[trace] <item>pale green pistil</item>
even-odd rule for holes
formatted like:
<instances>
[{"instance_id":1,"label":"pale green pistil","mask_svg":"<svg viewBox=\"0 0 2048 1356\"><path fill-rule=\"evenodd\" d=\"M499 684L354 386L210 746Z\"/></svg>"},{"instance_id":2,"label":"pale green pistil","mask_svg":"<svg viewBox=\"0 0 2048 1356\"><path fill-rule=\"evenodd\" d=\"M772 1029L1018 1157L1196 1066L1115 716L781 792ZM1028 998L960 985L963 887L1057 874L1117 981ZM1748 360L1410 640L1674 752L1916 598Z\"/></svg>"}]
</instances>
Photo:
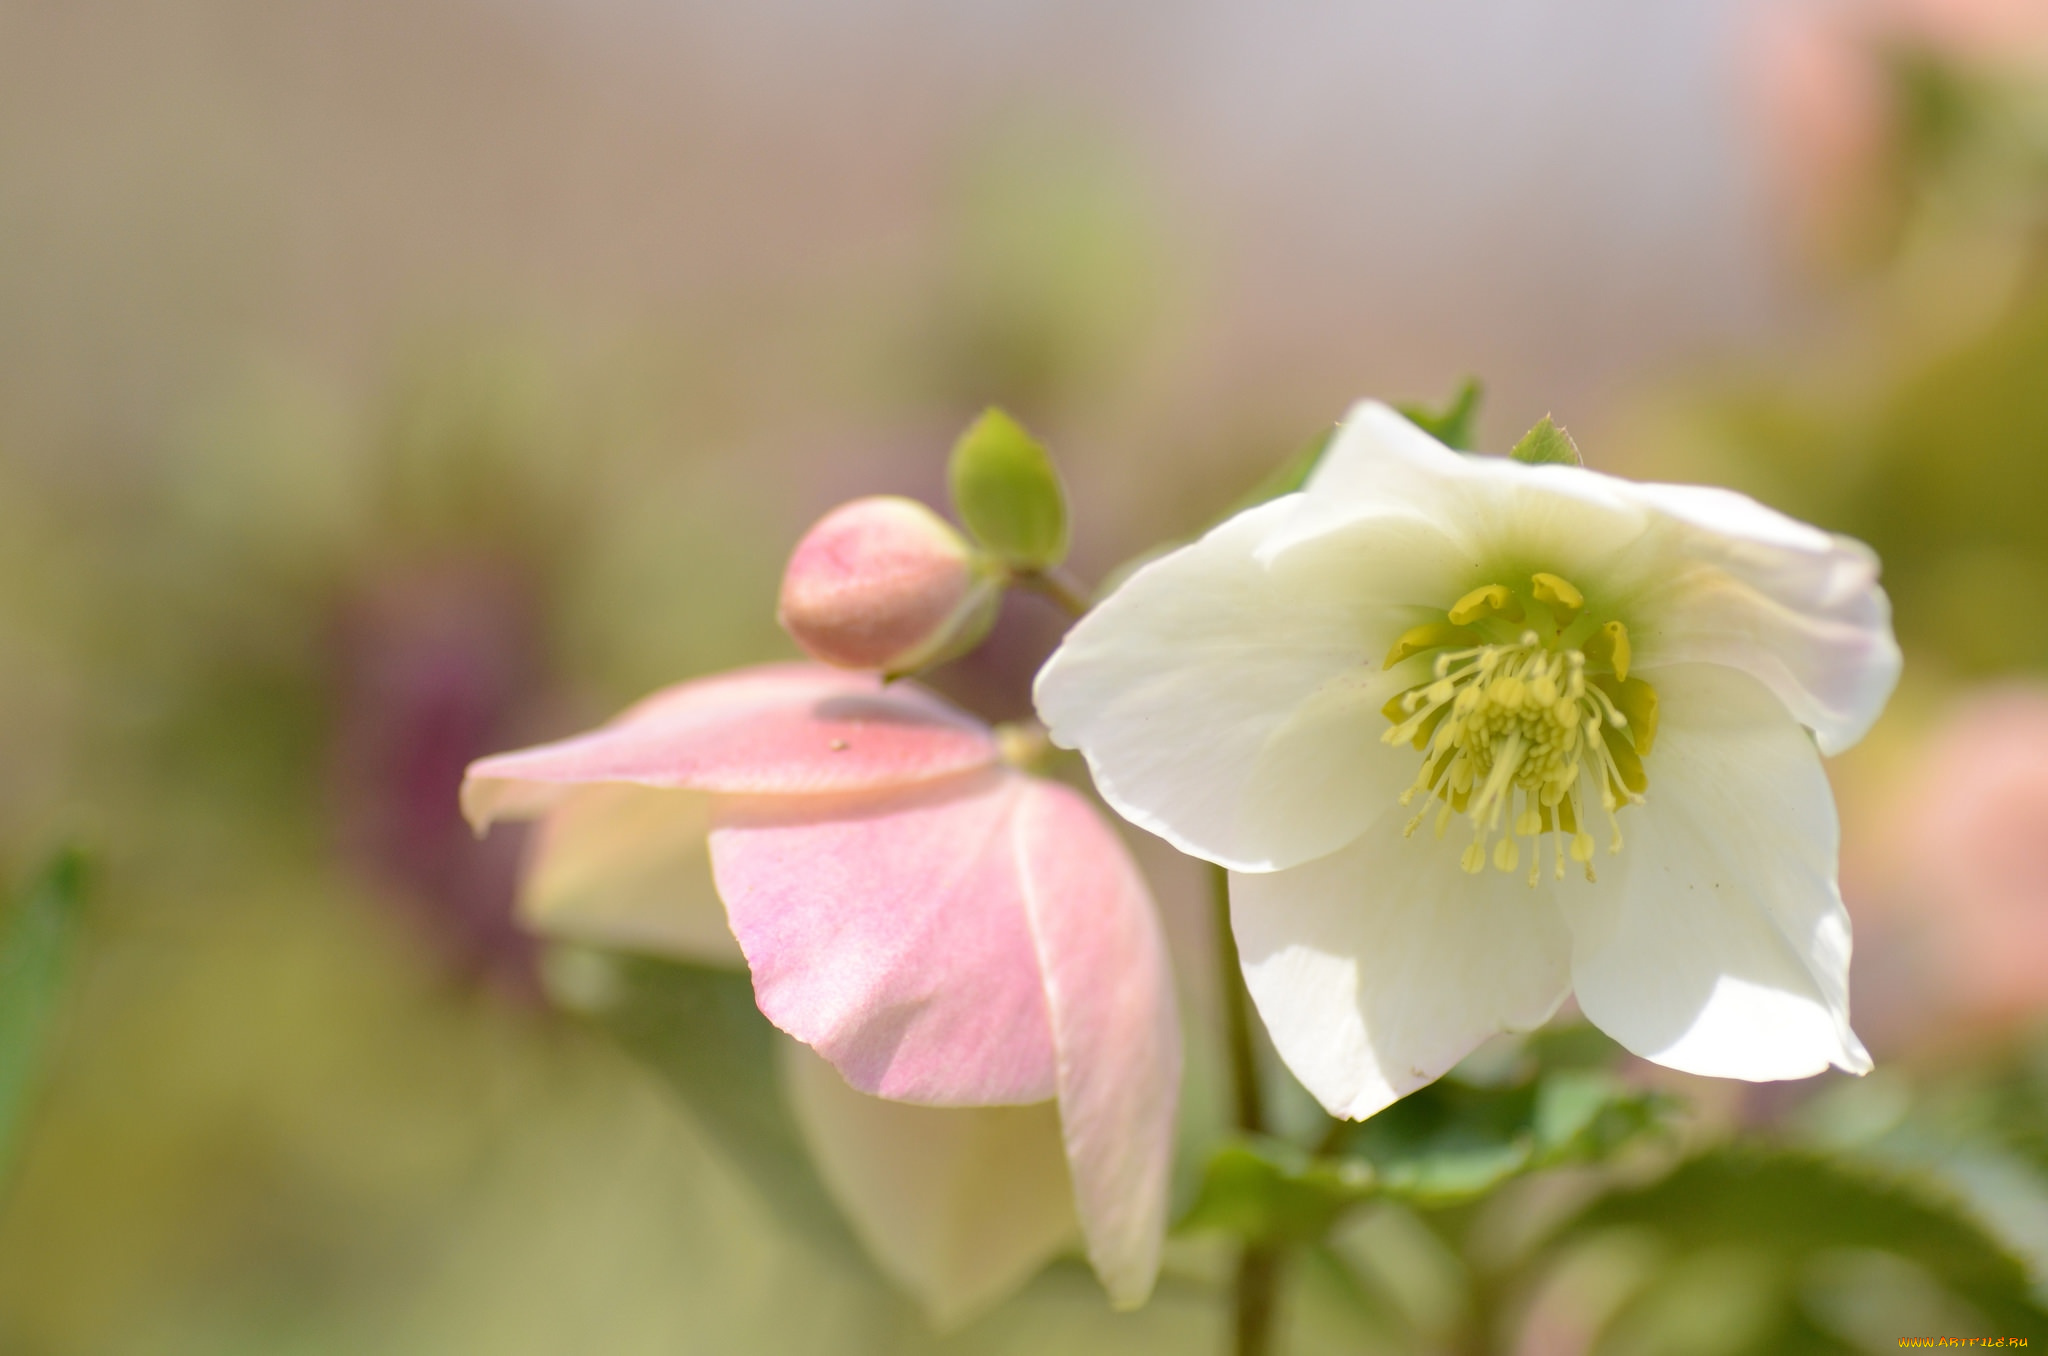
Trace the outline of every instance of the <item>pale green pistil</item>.
<instances>
[{"instance_id":1,"label":"pale green pistil","mask_svg":"<svg viewBox=\"0 0 2048 1356\"><path fill-rule=\"evenodd\" d=\"M1425 753L1416 781L1401 795L1403 805L1433 795L1442 802L1434 827L1441 838L1455 813L1469 816L1474 833L1460 860L1466 872L1482 872L1489 858L1504 873L1518 869L1522 837L1532 840L1528 884L1539 879L1542 837L1552 835L1555 876L1562 880L1567 853L1593 879L1594 837L1583 828L1589 806L1597 801L1612 831L1609 851L1617 854L1624 846L1616 811L1641 799L1647 783L1641 760L1655 734L1656 694L1647 682L1628 677L1629 645L1622 623L1575 626L1584 603L1579 590L1557 576L1538 574L1526 600L1501 584L1475 590L1446 610L1444 621L1426 623L1403 635L1388 656L1387 666L1435 648L1431 679L1388 702L1386 743L1412 743ZM1476 625L1495 632L1526 620L1533 623L1507 641L1486 641ZM1406 825L1411 836L1429 814L1426 808ZM1538 627L1550 622L1548 641Z\"/></svg>"}]
</instances>

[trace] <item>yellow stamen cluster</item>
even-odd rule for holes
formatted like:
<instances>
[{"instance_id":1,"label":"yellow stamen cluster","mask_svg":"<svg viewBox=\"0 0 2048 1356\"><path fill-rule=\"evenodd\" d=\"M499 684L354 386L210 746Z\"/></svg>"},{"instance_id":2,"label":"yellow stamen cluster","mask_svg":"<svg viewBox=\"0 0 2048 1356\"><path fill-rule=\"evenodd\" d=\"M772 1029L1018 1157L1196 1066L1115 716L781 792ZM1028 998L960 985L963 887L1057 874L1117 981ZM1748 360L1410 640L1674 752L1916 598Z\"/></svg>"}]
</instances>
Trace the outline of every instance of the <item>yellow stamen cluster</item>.
<instances>
[{"instance_id":1,"label":"yellow stamen cluster","mask_svg":"<svg viewBox=\"0 0 2048 1356\"><path fill-rule=\"evenodd\" d=\"M1455 813L1470 817L1474 835L1460 858L1466 872L1483 872L1489 859L1503 873L1519 869L1522 837L1531 839L1528 885L1540 879L1542 837L1552 835L1555 878L1563 879L1567 854L1593 879L1594 838L1584 827L1587 809L1597 802L1611 827L1610 854L1623 849L1617 810L1641 799L1647 783L1641 760L1655 735L1656 693L1644 680L1628 677L1629 651L1626 628L1616 620L1597 626L1581 617L1585 599L1577 588L1555 575L1536 574L1526 598L1498 583L1475 590L1446 610L1445 619L1412 628L1395 643L1385 667L1435 649L1430 679L1392 699L1385 711L1393 726L1382 736L1389 744L1410 743L1425 753L1416 781L1401 795L1403 805L1432 796L1441 802L1434 827L1441 838ZM1411 836L1430 814L1426 806L1405 828Z\"/></svg>"}]
</instances>

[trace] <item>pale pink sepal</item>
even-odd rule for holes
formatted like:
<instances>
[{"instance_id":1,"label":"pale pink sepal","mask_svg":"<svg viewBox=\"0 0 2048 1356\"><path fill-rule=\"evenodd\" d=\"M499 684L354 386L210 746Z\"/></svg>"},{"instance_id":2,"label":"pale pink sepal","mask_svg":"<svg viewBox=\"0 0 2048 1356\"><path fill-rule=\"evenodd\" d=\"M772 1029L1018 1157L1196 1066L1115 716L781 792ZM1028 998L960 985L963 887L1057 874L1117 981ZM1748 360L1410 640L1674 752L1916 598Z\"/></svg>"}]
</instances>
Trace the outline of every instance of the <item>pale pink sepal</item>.
<instances>
[{"instance_id":1,"label":"pale pink sepal","mask_svg":"<svg viewBox=\"0 0 2048 1356\"><path fill-rule=\"evenodd\" d=\"M1053 1030L1061 1120L1077 1206L1091 1262L1115 1306L1127 1309L1144 1303L1156 1280L1170 1184L1182 1051L1169 957L1150 892L1118 835L1086 800L1060 783L1028 778L1013 811L1013 841Z\"/></svg>"},{"instance_id":2,"label":"pale pink sepal","mask_svg":"<svg viewBox=\"0 0 2048 1356\"><path fill-rule=\"evenodd\" d=\"M737 968L745 965L712 882L706 841L713 799L706 793L619 783L601 783L574 787L539 821L532 839L519 896L520 920L533 931L562 940L651 952L689 961Z\"/></svg>"},{"instance_id":3,"label":"pale pink sepal","mask_svg":"<svg viewBox=\"0 0 2048 1356\"><path fill-rule=\"evenodd\" d=\"M562 741L482 759L470 766L462 790L464 812L479 829L495 819L540 814L559 797L559 787L590 782L618 782L749 795L813 794L908 784L991 764L998 754L988 728L920 689L901 684L885 687L877 676L805 664L759 666L677 685L653 695L598 730Z\"/></svg>"},{"instance_id":4,"label":"pale pink sepal","mask_svg":"<svg viewBox=\"0 0 2048 1356\"><path fill-rule=\"evenodd\" d=\"M721 798L715 805L710 847L716 885L753 975L758 1006L777 1026L820 1052L859 1090L888 1098L935 1105L1018 1104L1050 1099L1056 1091L1053 1046L1039 959L1026 915L1012 834L1013 816L1028 779L1006 769L988 769L939 782L849 795Z\"/></svg>"},{"instance_id":5,"label":"pale pink sepal","mask_svg":"<svg viewBox=\"0 0 2048 1356\"><path fill-rule=\"evenodd\" d=\"M1050 1102L1018 1107L923 1107L871 1097L849 1087L833 1067L799 1043L780 1042L782 1081L792 1112L825 1186L878 1266L913 1297L936 1329L953 1329L1005 1298L1075 1240L1078 1232L1056 1108Z\"/></svg>"}]
</instances>

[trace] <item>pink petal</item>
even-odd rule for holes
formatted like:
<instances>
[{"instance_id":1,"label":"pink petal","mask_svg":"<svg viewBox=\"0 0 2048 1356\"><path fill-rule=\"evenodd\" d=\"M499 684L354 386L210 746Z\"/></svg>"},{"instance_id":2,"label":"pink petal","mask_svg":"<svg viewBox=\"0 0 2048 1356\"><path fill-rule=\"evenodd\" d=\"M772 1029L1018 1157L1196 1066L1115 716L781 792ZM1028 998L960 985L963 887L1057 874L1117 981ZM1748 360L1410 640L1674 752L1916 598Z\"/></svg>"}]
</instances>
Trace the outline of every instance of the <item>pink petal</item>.
<instances>
[{"instance_id":1,"label":"pink petal","mask_svg":"<svg viewBox=\"0 0 2048 1356\"><path fill-rule=\"evenodd\" d=\"M1036 942L1057 1055L1057 1080L1063 1130L1078 1209L1091 1262L1116 1306L1134 1307L1146 1301L1156 1277L1168 1201L1181 1066L1181 1039L1169 959L1151 896L1120 838L1082 796L1055 782L1031 779L1019 798L1012 831L1026 907Z\"/></svg>"},{"instance_id":2,"label":"pink petal","mask_svg":"<svg viewBox=\"0 0 2048 1356\"><path fill-rule=\"evenodd\" d=\"M717 802L710 841L714 875L733 929L752 971L758 1005L770 1020L829 1059L855 1088L882 1097L938 1105L1020 1104L1049 1099L1055 1091L1053 1044L1037 955L1021 895L1010 825L1026 779L1005 769L988 769L933 783L837 796L740 797Z\"/></svg>"},{"instance_id":3,"label":"pink petal","mask_svg":"<svg viewBox=\"0 0 2048 1356\"><path fill-rule=\"evenodd\" d=\"M596 731L561 741L480 760L470 766L463 788L464 813L480 827L497 818L535 814L554 801L564 786L592 782L619 782L744 794L810 794L911 784L990 764L997 758L993 737L984 725L920 689L901 683L885 687L877 676L803 664L757 666L677 685L646 699Z\"/></svg>"}]
</instances>

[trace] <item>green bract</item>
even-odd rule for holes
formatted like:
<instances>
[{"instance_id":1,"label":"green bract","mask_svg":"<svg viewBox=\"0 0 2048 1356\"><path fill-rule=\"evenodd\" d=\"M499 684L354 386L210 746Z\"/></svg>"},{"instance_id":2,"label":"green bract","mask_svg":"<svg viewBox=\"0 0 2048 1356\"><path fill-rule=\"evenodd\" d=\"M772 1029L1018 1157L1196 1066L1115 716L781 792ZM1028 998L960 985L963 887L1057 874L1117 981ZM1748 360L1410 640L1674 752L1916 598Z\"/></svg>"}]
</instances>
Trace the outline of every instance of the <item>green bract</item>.
<instances>
[{"instance_id":1,"label":"green bract","mask_svg":"<svg viewBox=\"0 0 2048 1356\"><path fill-rule=\"evenodd\" d=\"M1049 569L1064 559L1069 541L1064 489L1044 447L1010 416L991 407L962 436L954 448L949 469L950 487L957 513L981 546L1011 568L1030 571Z\"/></svg>"},{"instance_id":2,"label":"green bract","mask_svg":"<svg viewBox=\"0 0 2048 1356\"><path fill-rule=\"evenodd\" d=\"M1450 402L1440 410L1414 403L1404 404L1397 407L1402 415L1449 447L1463 451L1470 451L1474 449L1476 416L1483 397L1483 386L1476 378L1468 377L1462 383Z\"/></svg>"},{"instance_id":3,"label":"green bract","mask_svg":"<svg viewBox=\"0 0 2048 1356\"><path fill-rule=\"evenodd\" d=\"M1582 456L1567 432L1546 415L1515 445L1509 454L1513 459L1528 464L1552 463L1579 466L1585 465Z\"/></svg>"}]
</instances>

